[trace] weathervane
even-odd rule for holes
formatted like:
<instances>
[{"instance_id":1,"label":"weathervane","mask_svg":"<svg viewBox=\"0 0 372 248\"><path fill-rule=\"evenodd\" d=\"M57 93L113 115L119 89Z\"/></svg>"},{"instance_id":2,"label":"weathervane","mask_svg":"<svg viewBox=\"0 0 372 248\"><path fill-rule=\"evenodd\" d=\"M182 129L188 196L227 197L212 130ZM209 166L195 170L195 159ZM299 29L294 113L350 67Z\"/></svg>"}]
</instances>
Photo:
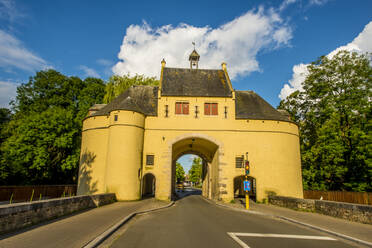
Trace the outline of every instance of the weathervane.
<instances>
[{"instance_id":1,"label":"weathervane","mask_svg":"<svg viewBox=\"0 0 372 248\"><path fill-rule=\"evenodd\" d=\"M192 44L194 47L194 51L195 49L195 42L193 40Z\"/></svg>"}]
</instances>

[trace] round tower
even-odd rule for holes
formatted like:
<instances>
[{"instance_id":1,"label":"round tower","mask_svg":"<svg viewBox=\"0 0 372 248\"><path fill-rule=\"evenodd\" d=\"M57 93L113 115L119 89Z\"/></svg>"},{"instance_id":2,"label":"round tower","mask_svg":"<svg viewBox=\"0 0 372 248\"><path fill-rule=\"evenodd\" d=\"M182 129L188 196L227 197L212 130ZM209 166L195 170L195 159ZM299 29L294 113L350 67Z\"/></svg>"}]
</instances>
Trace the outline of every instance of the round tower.
<instances>
[{"instance_id":1,"label":"round tower","mask_svg":"<svg viewBox=\"0 0 372 248\"><path fill-rule=\"evenodd\" d=\"M105 179L106 187L106 192L115 193L118 200L136 200L140 198L140 171L142 159L142 154L144 133L145 115L134 111L122 110L111 111L109 118L109 130L107 148L108 146L107 158L106 165L107 163Z\"/></svg>"}]
</instances>

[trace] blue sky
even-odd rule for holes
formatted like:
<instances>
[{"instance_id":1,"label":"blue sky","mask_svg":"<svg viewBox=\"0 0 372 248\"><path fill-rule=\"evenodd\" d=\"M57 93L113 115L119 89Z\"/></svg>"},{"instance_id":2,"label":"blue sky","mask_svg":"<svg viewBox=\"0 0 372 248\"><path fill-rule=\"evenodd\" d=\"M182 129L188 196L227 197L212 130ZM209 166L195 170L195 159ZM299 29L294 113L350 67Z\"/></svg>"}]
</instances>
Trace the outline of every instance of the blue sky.
<instances>
[{"instance_id":1,"label":"blue sky","mask_svg":"<svg viewBox=\"0 0 372 248\"><path fill-rule=\"evenodd\" d=\"M165 58L169 67L187 67L187 56L192 50L191 41L196 41L196 46L201 56L200 67L205 68L219 68L222 61L226 62L235 90L254 90L274 106L278 105L284 84L288 84L286 94L299 87L300 75L303 70L300 65L310 63L322 55L328 54L341 46L350 45L358 35L364 35L358 44L363 52L371 52L372 34L372 24L367 27L372 20L372 1L362 0L302 0L264 1L260 0L230 1L91 1L41 1L0 0L0 107L6 107L11 97L14 97L16 86L25 82L39 70L47 68L53 68L67 75L75 75L81 77L94 76L106 79L113 74L139 73L159 77L160 59ZM298 72L292 72L295 66Z\"/></svg>"}]
</instances>

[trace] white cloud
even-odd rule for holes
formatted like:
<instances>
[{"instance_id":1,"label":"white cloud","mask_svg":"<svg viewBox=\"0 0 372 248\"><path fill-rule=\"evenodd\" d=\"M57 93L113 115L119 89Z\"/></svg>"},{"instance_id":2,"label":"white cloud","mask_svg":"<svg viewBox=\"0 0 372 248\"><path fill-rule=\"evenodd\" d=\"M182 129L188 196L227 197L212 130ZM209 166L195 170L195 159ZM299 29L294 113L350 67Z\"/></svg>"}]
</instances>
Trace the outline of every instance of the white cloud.
<instances>
[{"instance_id":1,"label":"white cloud","mask_svg":"<svg viewBox=\"0 0 372 248\"><path fill-rule=\"evenodd\" d=\"M281 11L283 10L291 4L295 3L297 0L284 0L280 6L279 9Z\"/></svg>"},{"instance_id":2,"label":"white cloud","mask_svg":"<svg viewBox=\"0 0 372 248\"><path fill-rule=\"evenodd\" d=\"M265 49L275 49L281 46L287 45L292 37L292 32L289 26L283 22L279 15L272 9L265 11L262 7L255 11L250 11L239 17L214 29L208 26L202 27L197 27L186 24L181 24L176 27L168 25L157 28L152 28L146 22L142 25L132 25L127 28L118 57L120 61L113 67L113 73L121 75L129 73L134 74L136 73L159 77L160 71L160 61L165 58L168 67L189 67L188 57L192 50L191 42L195 40L197 52L201 55L199 64L199 68L219 68L222 62L228 63L228 69L231 79L239 75L243 76L255 71L259 71L259 64L256 58L257 53Z\"/></svg>"},{"instance_id":3,"label":"white cloud","mask_svg":"<svg viewBox=\"0 0 372 248\"><path fill-rule=\"evenodd\" d=\"M80 65L79 68L79 69L84 71L86 77L94 77L99 78L100 76L95 70L84 65Z\"/></svg>"},{"instance_id":4,"label":"white cloud","mask_svg":"<svg viewBox=\"0 0 372 248\"><path fill-rule=\"evenodd\" d=\"M311 5L323 5L329 1L330 0L310 0L309 3Z\"/></svg>"},{"instance_id":5,"label":"white cloud","mask_svg":"<svg viewBox=\"0 0 372 248\"><path fill-rule=\"evenodd\" d=\"M16 97L16 89L18 85L18 84L10 82L0 81L0 107L4 108L8 108L9 106L9 102Z\"/></svg>"},{"instance_id":6,"label":"white cloud","mask_svg":"<svg viewBox=\"0 0 372 248\"><path fill-rule=\"evenodd\" d=\"M371 22L367 24L363 30L353 41L348 44L344 46L342 46L336 49L326 56L331 57L332 57L338 53L339 51L343 50L366 53L364 52L372 52L372 20Z\"/></svg>"},{"instance_id":7,"label":"white cloud","mask_svg":"<svg viewBox=\"0 0 372 248\"><path fill-rule=\"evenodd\" d=\"M303 63L296 65L293 67L293 73L292 78L293 79L289 80L289 84L285 84L281 90L279 97L280 99L284 99L295 91L298 90L302 91L302 83L305 79L308 73L307 66L307 64L301 64Z\"/></svg>"},{"instance_id":8,"label":"white cloud","mask_svg":"<svg viewBox=\"0 0 372 248\"><path fill-rule=\"evenodd\" d=\"M366 25L361 33L351 42L344 46L340 46L331 52L327 55L330 58L337 54L341 50L353 51L361 53L367 53L365 52L372 53L372 21ZM308 72L307 69L307 64L302 64L302 63L294 66L293 69L292 79L289 80L288 84L284 84L278 97L283 100L292 93L297 90L302 90L302 83L305 79Z\"/></svg>"},{"instance_id":9,"label":"white cloud","mask_svg":"<svg viewBox=\"0 0 372 248\"><path fill-rule=\"evenodd\" d=\"M31 52L24 47L20 41L13 36L4 31L0 30L0 66L6 69L14 67L23 70L32 71L46 68L47 66L46 61Z\"/></svg>"},{"instance_id":10,"label":"white cloud","mask_svg":"<svg viewBox=\"0 0 372 248\"><path fill-rule=\"evenodd\" d=\"M100 65L106 66L110 66L114 64L112 61L105 59L99 59L95 61Z\"/></svg>"},{"instance_id":11,"label":"white cloud","mask_svg":"<svg viewBox=\"0 0 372 248\"><path fill-rule=\"evenodd\" d=\"M13 22L17 19L23 17L24 17L24 15L18 11L14 1L12 0L0 0L0 19L8 20L8 21L12 23Z\"/></svg>"}]
</instances>

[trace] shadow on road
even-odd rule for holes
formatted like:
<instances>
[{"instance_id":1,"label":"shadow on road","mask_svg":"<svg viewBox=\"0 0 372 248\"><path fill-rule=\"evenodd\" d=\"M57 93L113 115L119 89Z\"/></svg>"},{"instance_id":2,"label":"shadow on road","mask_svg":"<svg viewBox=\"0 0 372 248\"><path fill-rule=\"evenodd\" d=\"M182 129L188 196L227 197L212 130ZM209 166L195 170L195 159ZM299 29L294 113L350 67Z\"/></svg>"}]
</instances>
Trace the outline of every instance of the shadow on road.
<instances>
[{"instance_id":1,"label":"shadow on road","mask_svg":"<svg viewBox=\"0 0 372 248\"><path fill-rule=\"evenodd\" d=\"M176 201L189 196L194 195L201 195L202 193L203 192L199 189L188 187L182 190L176 190L175 193L174 200Z\"/></svg>"}]
</instances>

